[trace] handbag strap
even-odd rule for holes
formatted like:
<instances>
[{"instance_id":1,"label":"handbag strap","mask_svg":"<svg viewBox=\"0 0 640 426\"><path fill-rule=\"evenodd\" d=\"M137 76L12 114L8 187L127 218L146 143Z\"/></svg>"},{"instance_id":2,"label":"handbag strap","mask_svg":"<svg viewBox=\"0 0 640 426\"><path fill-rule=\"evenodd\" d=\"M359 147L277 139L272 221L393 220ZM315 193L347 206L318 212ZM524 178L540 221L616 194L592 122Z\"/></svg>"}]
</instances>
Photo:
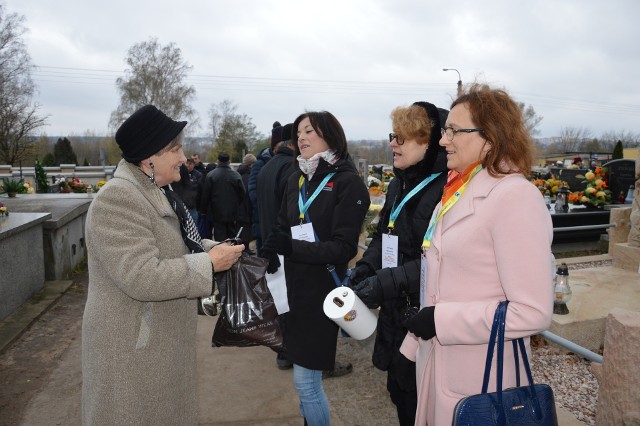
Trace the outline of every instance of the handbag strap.
<instances>
[{"instance_id":1,"label":"handbag strap","mask_svg":"<svg viewBox=\"0 0 640 426\"><path fill-rule=\"evenodd\" d=\"M492 362L494 349L500 316L499 315L499 305L496 311L492 325L488 346L485 365L485 369L482 388L482 394L487 393L488 385L489 381Z\"/></svg>"},{"instance_id":2,"label":"handbag strap","mask_svg":"<svg viewBox=\"0 0 640 426\"><path fill-rule=\"evenodd\" d=\"M496 385L497 403L502 407L502 395L503 369L505 329L507 308L509 301L501 301L498 306L495 314L490 337L489 346L487 350L487 361L485 365L485 373L483 383L482 393L486 393L488 385L495 342L497 339L497 381ZM522 362L524 366L528 381L531 395L535 395L534 383L523 338L513 339L513 347L516 372L516 386L520 387L520 380L518 347L522 357ZM501 413L502 409L497 411Z\"/></svg>"}]
</instances>

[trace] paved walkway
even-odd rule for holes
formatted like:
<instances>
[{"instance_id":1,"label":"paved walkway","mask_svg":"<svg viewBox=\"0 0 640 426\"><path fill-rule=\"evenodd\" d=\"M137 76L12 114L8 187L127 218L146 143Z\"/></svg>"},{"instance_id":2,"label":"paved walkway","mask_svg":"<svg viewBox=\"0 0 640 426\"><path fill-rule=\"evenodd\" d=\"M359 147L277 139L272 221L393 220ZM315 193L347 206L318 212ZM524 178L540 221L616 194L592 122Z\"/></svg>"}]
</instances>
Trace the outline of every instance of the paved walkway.
<instances>
[{"instance_id":1,"label":"paved walkway","mask_svg":"<svg viewBox=\"0 0 640 426\"><path fill-rule=\"evenodd\" d=\"M0 425L80 425L81 370L80 366L82 310L86 296L86 276L82 276L84 283L72 285L71 281L49 282L43 292L6 320L0 323L0 387L5 386L5 373L1 368L11 368L14 380L24 391L8 389L0 390L0 398L19 398L18 406L12 407L10 401L0 401ZM211 348L210 342L216 318L200 317L198 324L198 365L200 377L197 384L200 396L199 425L253 425L257 426L302 425L291 370L281 371L275 367L275 354L267 348ZM371 342L339 338L338 359L354 363L354 372L348 376L324 380L324 386L330 402L332 425L398 425L394 408L389 400L385 384L387 375L373 367L370 360ZM558 410L560 425L581 425L564 410ZM16 379L16 363L28 363L22 366ZM46 364L48 371L36 371L41 364ZM33 381L33 387L16 381L21 379L27 382ZM12 411L19 413L13 417L6 415ZM37 342L51 347L38 347ZM60 344L48 343L47 338ZM3 418L13 420L7 423Z\"/></svg>"}]
</instances>

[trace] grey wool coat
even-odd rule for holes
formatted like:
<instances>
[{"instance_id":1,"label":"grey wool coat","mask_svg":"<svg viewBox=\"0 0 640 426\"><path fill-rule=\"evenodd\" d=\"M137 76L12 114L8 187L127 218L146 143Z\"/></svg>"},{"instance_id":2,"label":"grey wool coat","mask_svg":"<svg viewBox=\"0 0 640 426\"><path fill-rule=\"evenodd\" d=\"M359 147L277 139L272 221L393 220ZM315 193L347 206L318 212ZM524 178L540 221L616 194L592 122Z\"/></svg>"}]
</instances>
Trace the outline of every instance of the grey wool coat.
<instances>
[{"instance_id":1,"label":"grey wool coat","mask_svg":"<svg viewBox=\"0 0 640 426\"><path fill-rule=\"evenodd\" d=\"M82 328L82 420L85 425L192 425L197 423L197 392L195 332L197 320L197 297L211 295L213 268L207 253L190 254L182 238L178 218L164 195L139 168L123 160L118 166L113 179L100 189L89 209L86 224L86 238L88 253L89 287ZM205 248L210 248L212 242L208 241Z\"/></svg>"}]
</instances>

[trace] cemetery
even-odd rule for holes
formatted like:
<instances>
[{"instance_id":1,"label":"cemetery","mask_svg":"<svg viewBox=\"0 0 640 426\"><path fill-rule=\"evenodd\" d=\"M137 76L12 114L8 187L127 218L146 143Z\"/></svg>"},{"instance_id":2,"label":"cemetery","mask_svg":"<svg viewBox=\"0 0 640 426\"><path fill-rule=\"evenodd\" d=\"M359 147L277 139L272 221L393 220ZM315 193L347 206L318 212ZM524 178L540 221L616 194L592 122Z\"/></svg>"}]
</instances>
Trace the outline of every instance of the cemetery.
<instances>
[{"instance_id":1,"label":"cemetery","mask_svg":"<svg viewBox=\"0 0 640 426\"><path fill-rule=\"evenodd\" d=\"M567 203L570 192L587 191L588 183L583 179L588 169L550 169L556 177L570 188L564 193L558 188L549 202L549 211L554 229L554 246L558 248L565 244L606 246L605 254L591 258L563 258L556 261L569 264L590 261L607 261L607 265L571 270L567 277L571 292L566 303L568 313L555 315L549 331L605 358L603 364L592 364L592 369L600 384L598 418L618 424L622 414L613 412L609 407L621 398L627 402L639 404L638 397L631 384L640 381L638 368L629 368L629 361L638 358L632 353L640 353L640 338L635 338L640 332L640 188L635 188L636 161L623 159L605 163L609 191L613 194L625 193L625 197L613 198L601 207ZM84 185L84 192L26 193L12 197L0 193L0 202L7 213L0 216L0 255L11 262L0 262L0 336L8 329L7 324L16 323L15 313L48 288L60 289L60 285L86 257L84 223L89 206L99 189L99 183L112 177L113 169L96 167L86 168L69 165L47 171L52 184L63 175L74 177ZM374 171L379 174L377 189L371 192L371 198L378 207L384 202L384 186L393 176L389 168L379 167ZM11 176L33 181L36 174L27 168L20 170L0 165L0 178ZM362 177L370 184L369 173ZM0 343L7 345L10 341L0 339ZM368 171L366 163L358 165ZM373 220L375 212L366 220Z\"/></svg>"}]
</instances>

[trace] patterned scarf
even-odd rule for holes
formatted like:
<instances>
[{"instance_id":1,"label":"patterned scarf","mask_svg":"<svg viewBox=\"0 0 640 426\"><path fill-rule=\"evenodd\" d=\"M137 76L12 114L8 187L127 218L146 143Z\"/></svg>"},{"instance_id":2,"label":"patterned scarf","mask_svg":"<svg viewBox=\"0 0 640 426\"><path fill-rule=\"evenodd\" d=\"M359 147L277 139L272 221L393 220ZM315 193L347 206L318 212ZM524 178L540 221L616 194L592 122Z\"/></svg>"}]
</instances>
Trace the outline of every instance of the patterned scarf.
<instances>
[{"instance_id":1,"label":"patterned scarf","mask_svg":"<svg viewBox=\"0 0 640 426\"><path fill-rule=\"evenodd\" d=\"M327 162L332 165L337 161L337 157L336 152L330 149L316 154L314 154L310 159L304 159L300 154L297 158L298 163L301 170L308 178L308 180L311 180L317 168L320 158L324 159Z\"/></svg>"},{"instance_id":2,"label":"patterned scarf","mask_svg":"<svg viewBox=\"0 0 640 426\"><path fill-rule=\"evenodd\" d=\"M448 177L448 181L444 188L442 198L442 205L444 206L451 197L466 183L475 175L473 173L477 166L482 163L482 161L478 161L471 164L465 169L463 173L459 173L454 170L450 170Z\"/></svg>"},{"instance_id":3,"label":"patterned scarf","mask_svg":"<svg viewBox=\"0 0 640 426\"><path fill-rule=\"evenodd\" d=\"M169 184L161 189L165 195L174 211L178 217L181 227L181 233L184 241L191 253L199 253L204 252L202 241L192 217L185 205L175 192L174 192Z\"/></svg>"}]
</instances>

